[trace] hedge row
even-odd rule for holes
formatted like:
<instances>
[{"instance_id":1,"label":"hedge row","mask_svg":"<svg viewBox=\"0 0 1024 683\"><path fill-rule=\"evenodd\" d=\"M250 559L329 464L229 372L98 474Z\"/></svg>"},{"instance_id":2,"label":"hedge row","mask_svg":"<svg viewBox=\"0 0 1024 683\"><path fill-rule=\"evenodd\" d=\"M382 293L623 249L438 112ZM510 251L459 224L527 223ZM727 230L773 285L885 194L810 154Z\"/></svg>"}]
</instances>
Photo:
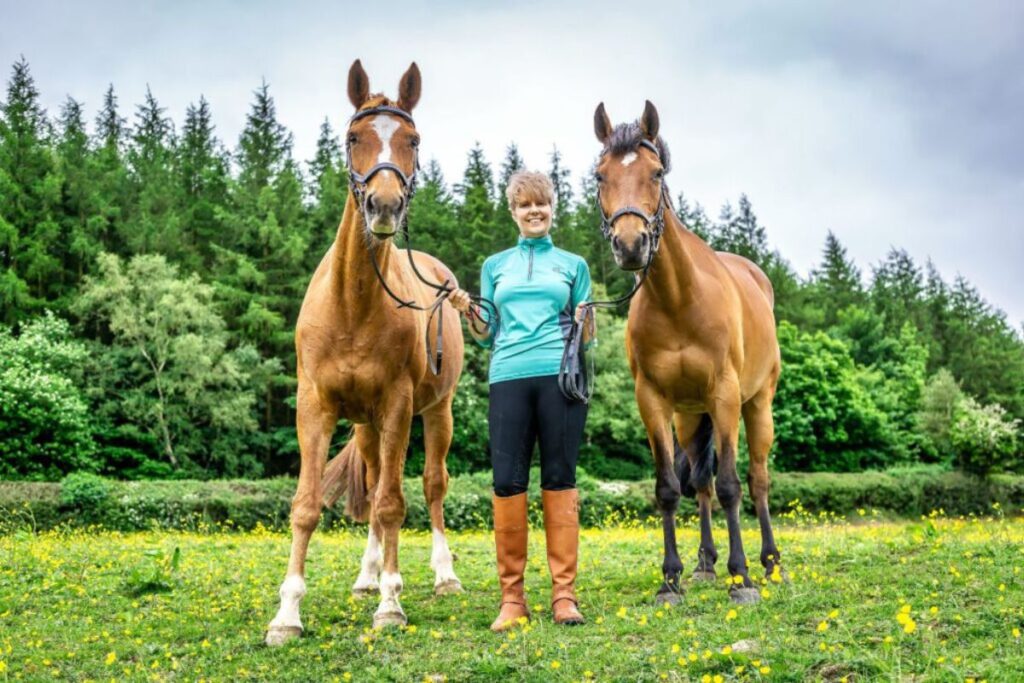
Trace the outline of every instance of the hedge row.
<instances>
[{"instance_id":1,"label":"hedge row","mask_svg":"<svg viewBox=\"0 0 1024 683\"><path fill-rule=\"evenodd\" d=\"M210 525L249 529L259 525L275 529L287 528L291 497L295 490L295 480L283 478L253 481L156 481L122 482L102 479L93 475L77 474L57 483L0 482L0 532L29 528L43 531L64 524L81 526L93 524L110 529L128 531L154 528L195 529ZM771 507L777 515L793 509L797 500L802 510L813 514L828 512L846 516L873 509L886 516L918 516L940 508L948 515L990 514L997 507L1009 514L1024 513L1024 476L1001 475L980 479L955 472L908 470L851 474L823 473L779 473L772 476ZM600 482L581 472L579 479L582 523L587 526L600 526L656 514L652 482ZM491 523L489 475L477 473L452 478L445 504L446 523L452 529L488 528ZM429 529L429 516L418 479L406 479L405 486L408 528ZM335 509L325 512L323 526L350 525ZM539 522L539 497L535 483L531 496L531 512ZM743 499L749 513L752 507L748 494ZM684 511L693 509L685 499L681 506Z\"/></svg>"}]
</instances>

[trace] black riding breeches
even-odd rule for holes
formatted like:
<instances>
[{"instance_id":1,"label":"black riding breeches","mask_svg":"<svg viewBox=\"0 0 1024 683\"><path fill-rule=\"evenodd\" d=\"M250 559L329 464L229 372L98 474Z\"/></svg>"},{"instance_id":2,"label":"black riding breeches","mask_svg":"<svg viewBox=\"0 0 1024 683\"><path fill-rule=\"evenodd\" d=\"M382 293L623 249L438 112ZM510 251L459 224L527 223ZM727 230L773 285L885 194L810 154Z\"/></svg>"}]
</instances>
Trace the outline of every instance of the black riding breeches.
<instances>
[{"instance_id":1,"label":"black riding breeches","mask_svg":"<svg viewBox=\"0 0 1024 683\"><path fill-rule=\"evenodd\" d=\"M535 443L539 442L542 490L561 490L575 488L576 482L575 472L588 408L587 404L568 400L560 391L557 374L498 382L490 385L489 400L489 435L495 494L503 498L527 491L531 458Z\"/></svg>"}]
</instances>

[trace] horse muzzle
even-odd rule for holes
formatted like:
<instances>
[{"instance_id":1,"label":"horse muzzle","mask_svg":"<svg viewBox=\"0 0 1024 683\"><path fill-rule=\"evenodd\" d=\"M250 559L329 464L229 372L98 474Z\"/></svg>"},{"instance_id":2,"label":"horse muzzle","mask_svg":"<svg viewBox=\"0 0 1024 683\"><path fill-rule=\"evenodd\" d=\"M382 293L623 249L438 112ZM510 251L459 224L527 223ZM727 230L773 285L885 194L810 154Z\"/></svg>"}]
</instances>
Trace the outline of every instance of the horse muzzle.
<instances>
[{"instance_id":1,"label":"horse muzzle","mask_svg":"<svg viewBox=\"0 0 1024 683\"><path fill-rule=\"evenodd\" d=\"M612 250L615 261L619 268L628 271L635 271L643 269L646 265L650 256L651 242L647 232L643 232L640 236L629 244L618 237L612 237Z\"/></svg>"}]
</instances>

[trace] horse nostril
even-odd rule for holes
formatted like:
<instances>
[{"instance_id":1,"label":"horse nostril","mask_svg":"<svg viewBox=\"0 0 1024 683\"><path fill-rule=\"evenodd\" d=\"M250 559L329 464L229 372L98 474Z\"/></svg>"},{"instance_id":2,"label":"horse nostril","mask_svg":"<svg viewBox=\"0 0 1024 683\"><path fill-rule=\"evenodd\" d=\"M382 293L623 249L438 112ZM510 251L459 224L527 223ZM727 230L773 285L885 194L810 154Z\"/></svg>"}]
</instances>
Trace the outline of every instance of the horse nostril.
<instances>
[{"instance_id":1,"label":"horse nostril","mask_svg":"<svg viewBox=\"0 0 1024 683\"><path fill-rule=\"evenodd\" d=\"M648 233L645 232L641 234L641 246L645 248L648 246L650 240L649 237Z\"/></svg>"},{"instance_id":2,"label":"horse nostril","mask_svg":"<svg viewBox=\"0 0 1024 683\"><path fill-rule=\"evenodd\" d=\"M619 237L617 236L612 236L611 241L612 247L617 250L621 249Z\"/></svg>"},{"instance_id":3,"label":"horse nostril","mask_svg":"<svg viewBox=\"0 0 1024 683\"><path fill-rule=\"evenodd\" d=\"M368 208L375 212L377 211L376 193L369 193L367 196L366 201Z\"/></svg>"}]
</instances>

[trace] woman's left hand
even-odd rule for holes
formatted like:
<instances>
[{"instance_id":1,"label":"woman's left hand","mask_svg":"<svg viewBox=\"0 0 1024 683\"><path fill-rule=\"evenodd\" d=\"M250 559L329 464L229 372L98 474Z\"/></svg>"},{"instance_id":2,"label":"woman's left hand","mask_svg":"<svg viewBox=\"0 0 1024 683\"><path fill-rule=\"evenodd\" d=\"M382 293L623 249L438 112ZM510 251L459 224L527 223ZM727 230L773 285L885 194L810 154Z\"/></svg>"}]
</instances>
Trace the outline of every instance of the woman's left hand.
<instances>
[{"instance_id":1,"label":"woman's left hand","mask_svg":"<svg viewBox=\"0 0 1024 683\"><path fill-rule=\"evenodd\" d=\"M586 316L589 308L586 303L580 303L577 307L575 313L575 321L578 323L582 323Z\"/></svg>"}]
</instances>

